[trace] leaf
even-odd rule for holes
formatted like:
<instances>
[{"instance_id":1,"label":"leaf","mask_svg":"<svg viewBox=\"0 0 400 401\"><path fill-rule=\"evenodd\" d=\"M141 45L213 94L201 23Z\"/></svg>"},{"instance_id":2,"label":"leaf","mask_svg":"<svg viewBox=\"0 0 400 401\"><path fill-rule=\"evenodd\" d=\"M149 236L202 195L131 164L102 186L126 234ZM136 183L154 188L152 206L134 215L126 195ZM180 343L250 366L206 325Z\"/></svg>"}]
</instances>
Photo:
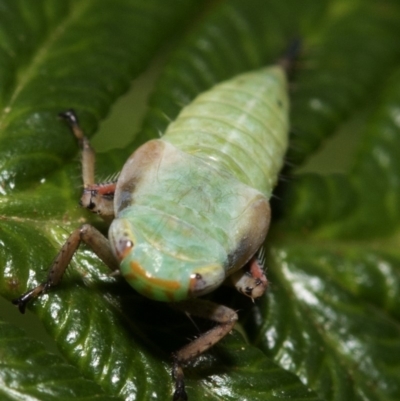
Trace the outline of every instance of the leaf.
<instances>
[{"instance_id":1,"label":"leaf","mask_svg":"<svg viewBox=\"0 0 400 401\"><path fill-rule=\"evenodd\" d=\"M26 337L21 330L0 320L0 342L1 346L0 357L0 380L1 384L0 393L3 401L22 399L39 400L43 399L60 401L74 399L79 400L114 401L118 399L105 395L97 384L83 378L78 370L66 364L61 358L46 352L40 343Z\"/></svg>"},{"instance_id":2,"label":"leaf","mask_svg":"<svg viewBox=\"0 0 400 401\"><path fill-rule=\"evenodd\" d=\"M398 24L400 11L396 1L330 1L278 2L270 0L230 1L210 6L166 63L153 95L143 129L132 147L158 134L196 94L237 73L274 63L295 36L300 36L304 45L292 89L292 122L294 131L285 172L291 178L277 188L278 199L273 200L275 220L268 238L270 292L253 306L223 289L215 294L215 299L239 310L243 322L236 331L185 370L189 399L224 399L397 400L400 394L400 372L398 216L399 80ZM200 1L145 1L33 2L0 1L0 45L1 113L0 122L2 197L0 203L0 293L10 300L43 279L47 267L70 232L84 221L93 221L103 231L104 227L75 205L79 195L79 167L71 159L78 149L66 127L54 118L61 109L76 108L88 135L133 77L144 68L168 34L188 25L187 18L199 12ZM82 246L60 288L44 296L31 306L57 343L72 369L77 367L93 385L97 382L107 396L126 400L171 399L170 354L199 333L189 320L166 306L141 298L124 281L109 276L107 270L88 249ZM336 174L298 173L299 165L308 159L327 137L341 130L349 119L361 119L358 129L361 139L350 170ZM122 165L127 149L100 155L98 165L112 173ZM196 321L201 332L210 326ZM19 389L29 394L21 378Z\"/></svg>"},{"instance_id":3,"label":"leaf","mask_svg":"<svg viewBox=\"0 0 400 401\"><path fill-rule=\"evenodd\" d=\"M91 134L116 97L126 90L131 79L139 74L149 62L153 53L174 29L175 24L189 15L191 5L198 4L196 0L189 1L175 0L167 4L158 0L141 1L117 0L62 1L52 0L33 2L2 0L0 11L0 18L2 22L0 59L2 67L0 86L2 90L0 102L2 110L0 117L0 151L3 191L9 189L59 168L75 153L76 146L72 137L66 134L66 128L55 117L60 111L71 108L78 109L86 133Z\"/></svg>"}]
</instances>

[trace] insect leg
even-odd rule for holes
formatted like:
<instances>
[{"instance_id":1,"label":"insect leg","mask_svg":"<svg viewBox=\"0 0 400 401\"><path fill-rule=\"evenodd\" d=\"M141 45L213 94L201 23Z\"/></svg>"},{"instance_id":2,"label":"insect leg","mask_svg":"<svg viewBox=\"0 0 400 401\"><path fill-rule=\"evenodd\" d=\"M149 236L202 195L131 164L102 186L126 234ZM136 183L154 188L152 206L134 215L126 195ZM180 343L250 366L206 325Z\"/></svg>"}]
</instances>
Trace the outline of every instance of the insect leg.
<instances>
[{"instance_id":1,"label":"insect leg","mask_svg":"<svg viewBox=\"0 0 400 401\"><path fill-rule=\"evenodd\" d=\"M262 246L259 251L255 254L245 266L230 276L230 280L239 292L253 299L263 295L268 285L268 281L264 272L264 249Z\"/></svg>"},{"instance_id":2,"label":"insect leg","mask_svg":"<svg viewBox=\"0 0 400 401\"><path fill-rule=\"evenodd\" d=\"M173 356L174 360L172 374L175 381L175 391L173 397L173 401L182 400L187 400L187 396L184 383L184 376L182 366L189 361L207 350L218 342L231 331L238 319L237 313L233 310L225 306L217 304L207 300L199 299L194 299L170 305L173 307L196 316L212 320L219 324L201 335L196 339L176 352Z\"/></svg>"},{"instance_id":3,"label":"insect leg","mask_svg":"<svg viewBox=\"0 0 400 401\"><path fill-rule=\"evenodd\" d=\"M80 201L80 205L106 218L113 217L114 215L113 202L116 183L114 182L110 182L98 184L95 183L95 153L89 142L88 138L84 135L79 123L77 116L74 110L68 110L59 114L69 125L74 135L77 139L82 150L82 175L84 190Z\"/></svg>"},{"instance_id":4,"label":"insect leg","mask_svg":"<svg viewBox=\"0 0 400 401\"><path fill-rule=\"evenodd\" d=\"M21 313L24 313L28 302L36 298L58 284L59 284L72 258L81 242L82 241L88 245L105 264L113 270L118 270L118 264L112 252L109 242L99 231L89 224L86 224L81 227L73 231L72 233L64 244L50 267L46 280L31 290L27 292L18 298L13 300L12 303L18 306Z\"/></svg>"},{"instance_id":5,"label":"insect leg","mask_svg":"<svg viewBox=\"0 0 400 401\"><path fill-rule=\"evenodd\" d=\"M111 221L114 217L114 194L116 186L116 182L106 182L108 183L94 184L85 188L81 197L80 205L101 216L106 221Z\"/></svg>"},{"instance_id":6,"label":"insect leg","mask_svg":"<svg viewBox=\"0 0 400 401\"><path fill-rule=\"evenodd\" d=\"M84 187L85 188L89 187L95 183L95 153L89 142L88 138L84 135L79 123L77 116L74 110L71 109L64 112L59 113L59 117L63 119L67 122L71 129L74 135L77 139L82 150L82 175Z\"/></svg>"}]
</instances>

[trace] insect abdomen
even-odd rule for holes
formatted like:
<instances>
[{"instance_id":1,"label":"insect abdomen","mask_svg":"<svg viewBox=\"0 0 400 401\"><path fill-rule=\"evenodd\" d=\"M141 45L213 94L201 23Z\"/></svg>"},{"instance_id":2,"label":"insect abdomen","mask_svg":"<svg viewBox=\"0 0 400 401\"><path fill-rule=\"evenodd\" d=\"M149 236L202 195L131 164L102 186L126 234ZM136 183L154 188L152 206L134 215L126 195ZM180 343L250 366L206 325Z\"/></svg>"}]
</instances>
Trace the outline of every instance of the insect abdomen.
<instances>
[{"instance_id":1,"label":"insect abdomen","mask_svg":"<svg viewBox=\"0 0 400 401\"><path fill-rule=\"evenodd\" d=\"M199 96L181 112L176 121L170 124L163 139L171 143L183 151L201 158L218 169L224 169L232 174L243 183L257 189L269 198L271 194L281 168L288 141L288 103L285 72L277 66L241 75L231 80L218 85Z\"/></svg>"}]
</instances>

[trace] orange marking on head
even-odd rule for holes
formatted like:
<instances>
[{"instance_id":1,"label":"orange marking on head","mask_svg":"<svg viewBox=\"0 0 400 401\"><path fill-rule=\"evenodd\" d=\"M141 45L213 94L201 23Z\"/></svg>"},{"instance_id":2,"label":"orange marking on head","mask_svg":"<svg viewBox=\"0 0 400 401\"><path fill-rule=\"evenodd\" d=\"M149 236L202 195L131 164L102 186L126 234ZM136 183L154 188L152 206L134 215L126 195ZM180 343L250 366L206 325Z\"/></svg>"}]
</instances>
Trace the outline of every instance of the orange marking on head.
<instances>
[{"instance_id":1,"label":"orange marking on head","mask_svg":"<svg viewBox=\"0 0 400 401\"><path fill-rule=\"evenodd\" d=\"M124 277L127 281L134 280L138 279L137 278L137 276L132 273L127 273L129 274L125 274Z\"/></svg>"},{"instance_id":2,"label":"orange marking on head","mask_svg":"<svg viewBox=\"0 0 400 401\"><path fill-rule=\"evenodd\" d=\"M130 264L132 272L124 277L128 278L132 277L134 279L141 278L145 279L148 283L158 287L164 288L165 290L170 291L178 290L182 285L177 281L168 280L152 277L149 275L147 273L137 262L131 261Z\"/></svg>"}]
</instances>

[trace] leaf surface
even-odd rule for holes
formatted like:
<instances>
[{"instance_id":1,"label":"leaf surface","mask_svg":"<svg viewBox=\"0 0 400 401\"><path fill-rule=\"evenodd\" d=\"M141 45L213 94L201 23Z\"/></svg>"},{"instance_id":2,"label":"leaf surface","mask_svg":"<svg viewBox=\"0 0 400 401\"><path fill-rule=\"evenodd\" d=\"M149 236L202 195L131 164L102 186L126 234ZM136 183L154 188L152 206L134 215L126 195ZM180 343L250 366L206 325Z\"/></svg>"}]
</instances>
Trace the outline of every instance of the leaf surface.
<instances>
[{"instance_id":1,"label":"leaf surface","mask_svg":"<svg viewBox=\"0 0 400 401\"><path fill-rule=\"evenodd\" d=\"M192 6L202 4L195 0L188 1L174 0L168 3L157 0L90 0L86 1L68 0L64 1L50 0L33 2L2 0L0 11L0 19L2 26L0 33L0 58L2 66L0 76L0 151L3 192L34 179L41 179L45 174L60 168L77 150L72 136L66 134L66 128L55 118L60 111L72 108L78 109L86 134L91 135L100 119L104 116L117 96L127 89L129 82L147 66L154 52L177 27L177 22L190 15Z\"/></svg>"},{"instance_id":2,"label":"leaf surface","mask_svg":"<svg viewBox=\"0 0 400 401\"><path fill-rule=\"evenodd\" d=\"M106 395L97 384L83 378L80 372L66 363L59 357L46 352L40 343L29 338L19 329L3 321L0 321L0 381L1 385L0 392L2 400L9 401L25 399L34 400L55 400L59 401L72 399L81 400L116 401L117 398Z\"/></svg>"}]
</instances>

